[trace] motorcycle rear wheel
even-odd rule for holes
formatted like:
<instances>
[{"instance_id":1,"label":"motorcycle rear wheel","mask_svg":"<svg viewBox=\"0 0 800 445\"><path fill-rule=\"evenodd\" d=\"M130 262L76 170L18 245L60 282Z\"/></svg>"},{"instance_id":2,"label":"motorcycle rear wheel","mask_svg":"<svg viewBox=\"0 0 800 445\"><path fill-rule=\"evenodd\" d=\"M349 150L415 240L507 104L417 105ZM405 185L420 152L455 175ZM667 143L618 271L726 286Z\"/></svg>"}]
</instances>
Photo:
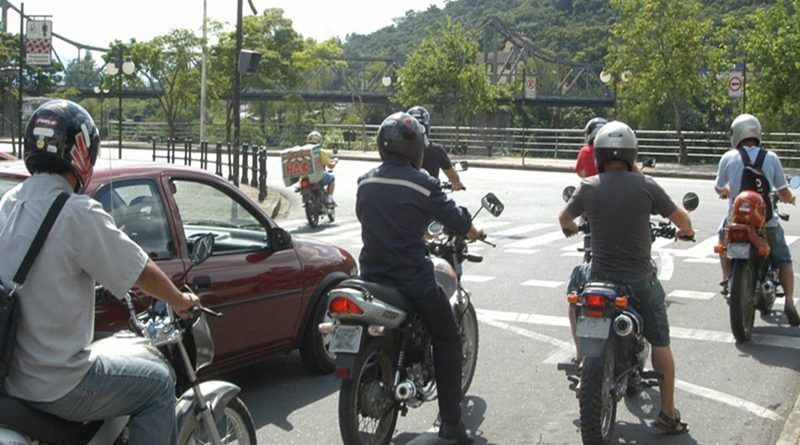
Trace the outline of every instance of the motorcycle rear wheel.
<instances>
[{"instance_id":1,"label":"motorcycle rear wheel","mask_svg":"<svg viewBox=\"0 0 800 445\"><path fill-rule=\"evenodd\" d=\"M216 420L217 427L222 443L226 444L255 445L257 441L254 424L250 412L242 400L238 397L234 397L225 407L224 412L224 418ZM195 423L186 431L179 432L179 439L178 443L181 445L204 445L212 443L203 424L200 420L199 422Z\"/></svg>"},{"instance_id":2,"label":"motorcycle rear wheel","mask_svg":"<svg viewBox=\"0 0 800 445\"><path fill-rule=\"evenodd\" d=\"M730 270L730 284L729 288L730 296L729 304L731 331L738 342L745 342L750 340L754 323L755 310L754 297L754 272L750 260L732 260Z\"/></svg>"},{"instance_id":3,"label":"motorcycle rear wheel","mask_svg":"<svg viewBox=\"0 0 800 445\"><path fill-rule=\"evenodd\" d=\"M460 321L462 348L462 395L466 395L473 379L477 363L479 340L478 322L474 307L469 303Z\"/></svg>"},{"instance_id":4,"label":"motorcycle rear wheel","mask_svg":"<svg viewBox=\"0 0 800 445\"><path fill-rule=\"evenodd\" d=\"M339 424L341 437L345 445L384 445L389 443L393 435L398 415L399 406L393 396L393 381L395 370L394 356L390 342L385 338L379 338L367 342L356 358L356 365L353 369L352 380L342 380L339 397Z\"/></svg>"},{"instance_id":5,"label":"motorcycle rear wheel","mask_svg":"<svg viewBox=\"0 0 800 445\"><path fill-rule=\"evenodd\" d=\"M319 223L319 206L321 205L316 198L311 194L304 196L304 206L307 219L310 227L313 228L317 227Z\"/></svg>"},{"instance_id":6,"label":"motorcycle rear wheel","mask_svg":"<svg viewBox=\"0 0 800 445\"><path fill-rule=\"evenodd\" d=\"M583 445L606 445L610 443L614 430L616 418L616 399L612 393L614 381L615 356L612 344L609 343L600 357L585 357L581 368L579 401L580 411L580 427Z\"/></svg>"}]
</instances>

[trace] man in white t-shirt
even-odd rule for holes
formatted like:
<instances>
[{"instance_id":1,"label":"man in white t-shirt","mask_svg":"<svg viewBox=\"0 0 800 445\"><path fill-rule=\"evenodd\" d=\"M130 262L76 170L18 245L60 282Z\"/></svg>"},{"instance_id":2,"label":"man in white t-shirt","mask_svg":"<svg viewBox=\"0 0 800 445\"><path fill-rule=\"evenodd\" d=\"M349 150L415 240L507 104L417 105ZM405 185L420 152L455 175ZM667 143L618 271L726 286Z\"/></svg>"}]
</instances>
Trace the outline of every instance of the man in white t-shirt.
<instances>
[{"instance_id":1,"label":"man in white t-shirt","mask_svg":"<svg viewBox=\"0 0 800 445\"><path fill-rule=\"evenodd\" d=\"M739 149L743 149L753 165L761 151L766 150L761 169L772 188L776 190L781 202L795 205L795 196L789 188L781 163L777 155L760 147L761 139L761 125L756 117L748 114L742 114L735 119L731 126L731 142L733 149L725 153L720 160L715 186L715 190L721 199L729 199L729 206L742 189L742 175L745 167ZM793 299L794 278L791 256L778 215L774 215L765 224L767 230L770 247L770 260L779 273L779 279L785 293L784 310L791 326L800 326L800 320ZM727 293L727 284L730 272L727 258L722 253L720 257L723 277L722 283L723 293ZM719 230L720 238L728 221L723 220ZM765 205L772 205L770 200Z\"/></svg>"},{"instance_id":2,"label":"man in white t-shirt","mask_svg":"<svg viewBox=\"0 0 800 445\"><path fill-rule=\"evenodd\" d=\"M52 202L62 191L70 194L30 270L24 286L19 289L21 316L14 354L4 388L8 395L24 400L38 409L72 421L89 421L129 415L129 444L173 444L177 441L174 382L167 367L157 361L123 355L102 355L89 348L94 335L95 281L115 295L122 296L133 286L171 305L181 315L200 302L194 294L181 292L137 244L116 227L112 218L98 202L82 194L90 179L99 150L100 140L92 118L81 106L69 101L55 99L37 108L27 125L24 144L24 160L32 176L5 194L0 202L0 280L9 285Z\"/></svg>"}]
</instances>

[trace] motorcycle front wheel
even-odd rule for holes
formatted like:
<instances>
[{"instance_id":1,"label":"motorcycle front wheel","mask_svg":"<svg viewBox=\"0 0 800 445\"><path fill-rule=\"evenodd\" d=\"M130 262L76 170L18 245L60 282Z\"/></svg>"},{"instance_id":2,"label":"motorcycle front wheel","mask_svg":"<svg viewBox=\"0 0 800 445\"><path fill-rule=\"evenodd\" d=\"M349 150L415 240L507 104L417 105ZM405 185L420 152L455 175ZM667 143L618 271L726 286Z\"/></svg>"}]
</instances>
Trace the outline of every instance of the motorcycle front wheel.
<instances>
[{"instance_id":1,"label":"motorcycle front wheel","mask_svg":"<svg viewBox=\"0 0 800 445\"><path fill-rule=\"evenodd\" d=\"M469 303L459 322L461 331L462 351L462 395L466 395L472 381L476 368L478 353L479 337L477 317L473 305Z\"/></svg>"},{"instance_id":2,"label":"motorcycle front wheel","mask_svg":"<svg viewBox=\"0 0 800 445\"><path fill-rule=\"evenodd\" d=\"M384 445L389 443L393 435L398 415L399 406L393 397L393 382L395 367L391 345L386 337L368 341L356 359L356 365L353 369L352 380L342 380L339 397L339 418L340 434L345 445Z\"/></svg>"},{"instance_id":3,"label":"motorcycle front wheel","mask_svg":"<svg viewBox=\"0 0 800 445\"><path fill-rule=\"evenodd\" d=\"M585 357L581 368L579 401L580 411L580 427L583 445L606 445L611 441L616 419L616 400L612 391L614 383L615 356L613 347L610 339L609 343L600 357Z\"/></svg>"},{"instance_id":4,"label":"motorcycle front wheel","mask_svg":"<svg viewBox=\"0 0 800 445\"><path fill-rule=\"evenodd\" d=\"M224 417L216 420L217 429L223 444L255 445L257 442L254 424L250 413L243 401L239 397L235 397L225 406L224 413ZM213 445L211 440L200 418L197 422L193 423L184 431L180 431L178 443L181 445Z\"/></svg>"},{"instance_id":5,"label":"motorcycle front wheel","mask_svg":"<svg viewBox=\"0 0 800 445\"><path fill-rule=\"evenodd\" d=\"M754 323L755 309L755 305L753 300L754 294L754 270L749 260L739 259L741 260L732 260L730 264L729 291L730 295L729 304L730 321L732 332L737 341L745 342L750 340Z\"/></svg>"}]
</instances>

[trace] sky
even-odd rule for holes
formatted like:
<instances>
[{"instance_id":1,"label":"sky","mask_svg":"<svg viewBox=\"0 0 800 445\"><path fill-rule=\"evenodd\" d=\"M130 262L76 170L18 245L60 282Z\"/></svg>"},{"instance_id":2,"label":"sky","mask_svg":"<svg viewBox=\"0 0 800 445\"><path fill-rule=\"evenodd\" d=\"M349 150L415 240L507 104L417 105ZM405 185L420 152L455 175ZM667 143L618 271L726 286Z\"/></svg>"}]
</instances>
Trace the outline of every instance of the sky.
<instances>
[{"instance_id":1,"label":"sky","mask_svg":"<svg viewBox=\"0 0 800 445\"><path fill-rule=\"evenodd\" d=\"M200 35L204 0L24 0L25 15L50 15L53 22L53 32L80 43L104 48L116 38L127 42L131 37L143 42L176 28L193 29ZM292 20L294 28L302 35L320 40L338 36L343 39L349 33L367 34L392 24L394 18L404 16L407 10L425 10L431 5L444 6L447 0L408 0L400 1L374 0L251 0L259 13L267 8L280 8L284 10L284 16ZM208 17L228 23L231 30L235 24L237 0L206 0ZM73 46L54 37L53 45L62 61L78 57L78 50ZM9 9L7 30L19 33L19 14ZM243 15L252 14L247 0L243 0ZM9 0L14 5L20 7L21 0Z\"/></svg>"}]
</instances>

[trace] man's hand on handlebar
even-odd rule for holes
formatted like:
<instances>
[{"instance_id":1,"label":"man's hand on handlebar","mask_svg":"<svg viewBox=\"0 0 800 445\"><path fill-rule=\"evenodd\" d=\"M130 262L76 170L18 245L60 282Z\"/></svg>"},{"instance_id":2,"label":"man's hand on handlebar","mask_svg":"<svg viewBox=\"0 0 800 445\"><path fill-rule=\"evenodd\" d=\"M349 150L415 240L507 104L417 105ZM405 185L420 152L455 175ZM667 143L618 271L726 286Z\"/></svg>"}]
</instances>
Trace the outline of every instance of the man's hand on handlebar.
<instances>
[{"instance_id":1,"label":"man's hand on handlebar","mask_svg":"<svg viewBox=\"0 0 800 445\"><path fill-rule=\"evenodd\" d=\"M191 292L182 292L182 299L174 304L173 303L173 307L178 316L185 319L191 317L191 309L196 306L199 307L201 306L199 298L195 294Z\"/></svg>"},{"instance_id":2,"label":"man's hand on handlebar","mask_svg":"<svg viewBox=\"0 0 800 445\"><path fill-rule=\"evenodd\" d=\"M486 238L486 234L485 233L482 229L478 229L474 226L471 226L467 234L467 238L468 240L473 241L482 240Z\"/></svg>"},{"instance_id":3,"label":"man's hand on handlebar","mask_svg":"<svg viewBox=\"0 0 800 445\"><path fill-rule=\"evenodd\" d=\"M677 240L678 239L685 241L694 241L695 237L695 233L693 229L685 230L681 229L677 229L675 236Z\"/></svg>"},{"instance_id":4,"label":"man's hand on handlebar","mask_svg":"<svg viewBox=\"0 0 800 445\"><path fill-rule=\"evenodd\" d=\"M463 184L462 182L458 181L452 183L452 189L453 191L466 190L466 188Z\"/></svg>"}]
</instances>

